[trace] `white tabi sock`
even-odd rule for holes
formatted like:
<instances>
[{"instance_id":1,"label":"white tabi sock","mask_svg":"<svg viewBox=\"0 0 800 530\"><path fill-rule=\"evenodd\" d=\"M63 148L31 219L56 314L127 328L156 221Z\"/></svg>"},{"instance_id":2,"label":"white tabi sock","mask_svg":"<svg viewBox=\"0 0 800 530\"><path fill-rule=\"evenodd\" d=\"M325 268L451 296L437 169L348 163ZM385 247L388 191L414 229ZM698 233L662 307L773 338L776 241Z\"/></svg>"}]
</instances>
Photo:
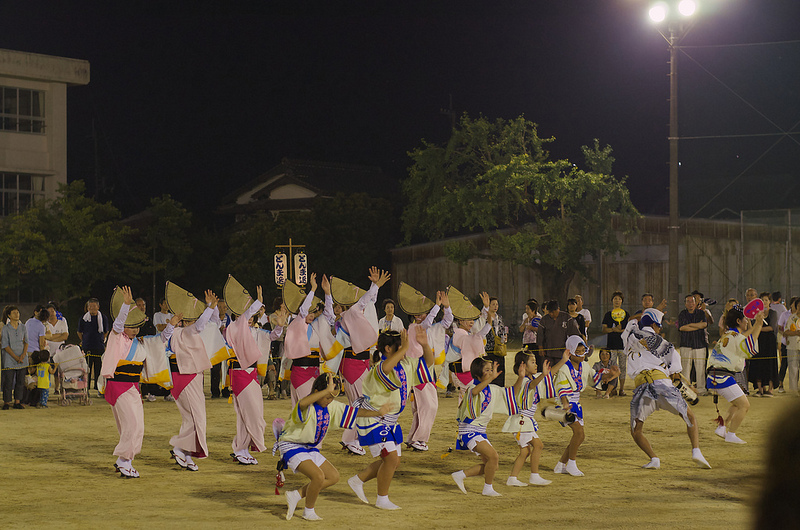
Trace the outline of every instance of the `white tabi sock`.
<instances>
[{"instance_id":1,"label":"white tabi sock","mask_svg":"<svg viewBox=\"0 0 800 530\"><path fill-rule=\"evenodd\" d=\"M726 432L725 437L725 441L730 443L739 444L746 444L746 442L738 437L735 433L730 432Z\"/></svg>"},{"instance_id":2,"label":"white tabi sock","mask_svg":"<svg viewBox=\"0 0 800 530\"><path fill-rule=\"evenodd\" d=\"M369 504L368 500L365 495L363 488L364 482L356 475L348 479L348 484L360 500L364 503Z\"/></svg>"},{"instance_id":3,"label":"white tabi sock","mask_svg":"<svg viewBox=\"0 0 800 530\"><path fill-rule=\"evenodd\" d=\"M566 472L572 476L580 477L585 475L584 473L578 469L577 465L575 460L569 459L565 467Z\"/></svg>"},{"instance_id":4,"label":"white tabi sock","mask_svg":"<svg viewBox=\"0 0 800 530\"><path fill-rule=\"evenodd\" d=\"M699 448L692 448L692 460L697 463L699 467L706 469L711 469L710 465L704 457L701 452Z\"/></svg>"},{"instance_id":5,"label":"white tabi sock","mask_svg":"<svg viewBox=\"0 0 800 530\"><path fill-rule=\"evenodd\" d=\"M507 481L506 485L509 486L526 487L528 484L525 483L518 480L519 479L515 476L510 476Z\"/></svg>"},{"instance_id":6,"label":"white tabi sock","mask_svg":"<svg viewBox=\"0 0 800 530\"><path fill-rule=\"evenodd\" d=\"M288 510L287 509L286 519L289 520L292 518L297 505L302 498L300 493L296 490L291 491L287 491L285 494Z\"/></svg>"},{"instance_id":7,"label":"white tabi sock","mask_svg":"<svg viewBox=\"0 0 800 530\"><path fill-rule=\"evenodd\" d=\"M486 496L490 496L494 497L501 496L501 494L495 491L492 484L484 484L482 495Z\"/></svg>"},{"instance_id":8,"label":"white tabi sock","mask_svg":"<svg viewBox=\"0 0 800 530\"><path fill-rule=\"evenodd\" d=\"M543 478L537 473L530 473L529 484L536 485L547 485L552 483L552 481Z\"/></svg>"},{"instance_id":9,"label":"white tabi sock","mask_svg":"<svg viewBox=\"0 0 800 530\"><path fill-rule=\"evenodd\" d=\"M317 515L314 509L315 508L304 508L304 511L302 517L306 520L313 521L322 520L322 518Z\"/></svg>"},{"instance_id":10,"label":"white tabi sock","mask_svg":"<svg viewBox=\"0 0 800 530\"><path fill-rule=\"evenodd\" d=\"M660 469L660 459L657 457L653 457L648 463L642 466L645 469Z\"/></svg>"},{"instance_id":11,"label":"white tabi sock","mask_svg":"<svg viewBox=\"0 0 800 530\"><path fill-rule=\"evenodd\" d=\"M378 508L388 510L397 510L401 508L394 504L389 500L388 495L384 496L378 495L377 500L375 506Z\"/></svg>"},{"instance_id":12,"label":"white tabi sock","mask_svg":"<svg viewBox=\"0 0 800 530\"><path fill-rule=\"evenodd\" d=\"M464 485L464 481L466 476L463 470L455 472L451 474L451 476L458 487L462 491L465 495L467 492Z\"/></svg>"}]
</instances>

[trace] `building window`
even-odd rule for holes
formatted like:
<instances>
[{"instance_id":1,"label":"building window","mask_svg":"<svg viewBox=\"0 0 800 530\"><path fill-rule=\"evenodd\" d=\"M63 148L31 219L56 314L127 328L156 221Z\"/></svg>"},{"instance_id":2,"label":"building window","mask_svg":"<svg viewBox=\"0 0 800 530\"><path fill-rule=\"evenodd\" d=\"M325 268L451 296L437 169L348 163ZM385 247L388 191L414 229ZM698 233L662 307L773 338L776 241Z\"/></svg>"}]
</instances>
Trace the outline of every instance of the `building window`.
<instances>
[{"instance_id":1,"label":"building window","mask_svg":"<svg viewBox=\"0 0 800 530\"><path fill-rule=\"evenodd\" d=\"M45 92L29 89L5 87L0 87L0 130L7 131L34 133L44 133L45 125L44 100Z\"/></svg>"},{"instance_id":2,"label":"building window","mask_svg":"<svg viewBox=\"0 0 800 530\"><path fill-rule=\"evenodd\" d=\"M10 173L4 173L0 172L0 214L6 216L19 213L29 208L38 202L44 200L44 181L45 177L37 175Z\"/></svg>"}]
</instances>

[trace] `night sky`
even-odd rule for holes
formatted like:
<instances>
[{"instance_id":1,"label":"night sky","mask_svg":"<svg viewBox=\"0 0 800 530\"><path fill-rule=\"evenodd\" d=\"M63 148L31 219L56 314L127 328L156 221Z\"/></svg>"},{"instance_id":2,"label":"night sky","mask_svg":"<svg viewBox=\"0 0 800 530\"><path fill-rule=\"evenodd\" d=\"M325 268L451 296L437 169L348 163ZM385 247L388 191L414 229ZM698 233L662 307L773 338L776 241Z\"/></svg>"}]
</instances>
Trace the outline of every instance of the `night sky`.
<instances>
[{"instance_id":1,"label":"night sky","mask_svg":"<svg viewBox=\"0 0 800 530\"><path fill-rule=\"evenodd\" d=\"M113 190L115 204L129 214L147 206L150 197L168 192L196 211L215 208L220 196L290 157L381 166L390 176L405 177L409 161L406 153L425 139L441 143L447 139L451 122L440 110L448 106L451 93L455 112L509 118L521 115L539 124L540 136L556 136L550 153L582 164L579 148L596 137L614 148L616 175L627 175L635 204L645 213L667 213L668 52L665 41L647 18L648 2L630 0L451 2L341 2L168 2L0 0L0 47L88 60L91 64L91 84L69 89L69 179L84 178L93 191L96 171ZM800 43L775 46L688 49L695 61L680 57L681 135L762 134L788 130L800 120ZM728 195L698 214L705 217L724 207L736 208L743 189L756 181L763 190L798 177L799 145L786 137L750 169L744 170L779 138L768 136L734 140L694 140L681 143L681 194L700 188L705 198L745 170ZM684 45L717 45L800 39L800 2L789 0L700 0L702 8ZM683 216L697 213L690 200L682 208ZM770 124L738 96L774 121ZM727 87L711 78L703 67L720 79Z\"/></svg>"}]
</instances>

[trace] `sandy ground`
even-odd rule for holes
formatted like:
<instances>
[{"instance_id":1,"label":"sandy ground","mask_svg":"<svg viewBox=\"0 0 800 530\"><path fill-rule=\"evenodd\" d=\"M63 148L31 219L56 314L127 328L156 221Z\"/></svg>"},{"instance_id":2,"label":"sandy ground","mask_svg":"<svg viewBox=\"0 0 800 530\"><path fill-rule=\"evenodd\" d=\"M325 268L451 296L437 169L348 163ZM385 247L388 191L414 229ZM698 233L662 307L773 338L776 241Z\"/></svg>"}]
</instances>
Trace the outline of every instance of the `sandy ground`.
<instances>
[{"instance_id":1,"label":"sandy ground","mask_svg":"<svg viewBox=\"0 0 800 530\"><path fill-rule=\"evenodd\" d=\"M629 436L629 398L597 399L590 393L583 395L587 437L577 457L585 478L552 474L552 469L572 432L551 421L540 420L540 436L544 443L541 473L552 485L515 488L504 486L517 449L511 435L499 433L505 417L496 415L488 435L502 458L494 487L504 496L492 499L479 495L482 479L467 478L468 496L459 492L448 474L475 463L477 457L459 451L442 459L443 452L454 443L456 400L441 397L437 420L427 453L404 451L389 496L403 510L388 512L360 503L345 482L372 459L347 455L339 447L341 431L330 430L322 451L340 472L342 481L321 493L316 509L326 528L416 527L453 528L541 525L545 528L749 528L751 508L761 486L767 438L775 417L799 399L780 393L773 399L751 398L752 407L739 433L749 444L740 446L725 443L713 434L715 412L712 397L704 397L694 409L700 423L701 448L714 469L704 471L694 466L683 420L663 411L656 412L644 428L663 464L660 470L641 470L647 459ZM207 400L209 458L198 461L201 471L193 473L178 468L169 457L168 439L179 429L180 416L174 402L144 402L146 429L142 452L134 462L142 478L123 480L112 469L115 458L111 453L118 437L110 406L96 397L92 406L59 406L51 397L51 408L0 411L0 508L4 529L52 524L69 527L265 527L313 524L298 517L286 522L283 491L301 486L304 477L287 472L287 482L279 497L274 494L276 456L258 454L259 466L238 466L228 457L235 426L233 406L224 399ZM289 400L264 401L268 447L274 442L269 426L275 417L289 415ZM400 419L405 433L411 423L410 406ZM374 504L375 481L364 488ZM527 478L527 468L519 476Z\"/></svg>"}]
</instances>

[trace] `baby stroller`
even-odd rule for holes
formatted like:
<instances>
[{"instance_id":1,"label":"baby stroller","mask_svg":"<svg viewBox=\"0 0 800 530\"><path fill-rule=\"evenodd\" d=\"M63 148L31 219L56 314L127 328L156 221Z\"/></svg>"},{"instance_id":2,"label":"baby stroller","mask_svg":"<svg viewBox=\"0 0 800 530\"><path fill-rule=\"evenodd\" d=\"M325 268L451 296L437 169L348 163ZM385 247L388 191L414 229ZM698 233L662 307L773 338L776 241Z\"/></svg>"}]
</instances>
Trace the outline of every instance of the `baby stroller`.
<instances>
[{"instance_id":1,"label":"baby stroller","mask_svg":"<svg viewBox=\"0 0 800 530\"><path fill-rule=\"evenodd\" d=\"M81 349L76 345L62 344L53 357L53 361L58 363L57 376L60 386L60 405L65 406L70 405L72 398L79 398L81 405L91 405L93 401L89 398L88 387L88 365Z\"/></svg>"}]
</instances>

